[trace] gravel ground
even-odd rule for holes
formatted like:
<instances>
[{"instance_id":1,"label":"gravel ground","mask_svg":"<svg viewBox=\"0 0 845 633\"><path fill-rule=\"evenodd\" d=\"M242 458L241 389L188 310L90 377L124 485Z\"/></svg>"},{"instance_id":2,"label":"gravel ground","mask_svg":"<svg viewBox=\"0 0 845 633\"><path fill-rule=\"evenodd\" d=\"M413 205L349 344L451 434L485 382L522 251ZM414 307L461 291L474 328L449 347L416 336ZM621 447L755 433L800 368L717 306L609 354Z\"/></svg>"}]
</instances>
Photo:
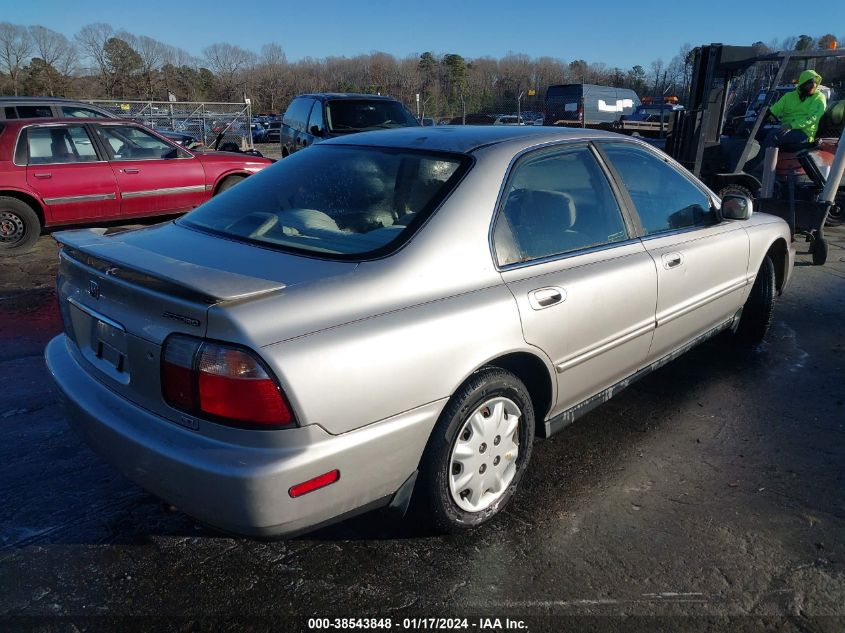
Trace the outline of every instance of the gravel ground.
<instances>
[{"instance_id":1,"label":"gravel ground","mask_svg":"<svg viewBox=\"0 0 845 633\"><path fill-rule=\"evenodd\" d=\"M378 511L289 541L260 541L222 536L162 504L109 468L71 433L41 358L45 343L61 329L52 288L57 253L52 239L44 236L33 253L0 262L0 369L5 391L0 415L0 630L76 631L177 630L308 630L308 617L392 617L396 627L406 615L471 616L469 628L483 630L483 617L522 619L530 631L635 630L843 631L845 624L845 266L845 229L834 229L828 265L814 268L807 254L800 255L791 287L778 303L768 342L752 353L737 353L726 336L706 343L633 386L548 441L538 442L520 492L498 521L471 534L434 537Z\"/></svg>"}]
</instances>

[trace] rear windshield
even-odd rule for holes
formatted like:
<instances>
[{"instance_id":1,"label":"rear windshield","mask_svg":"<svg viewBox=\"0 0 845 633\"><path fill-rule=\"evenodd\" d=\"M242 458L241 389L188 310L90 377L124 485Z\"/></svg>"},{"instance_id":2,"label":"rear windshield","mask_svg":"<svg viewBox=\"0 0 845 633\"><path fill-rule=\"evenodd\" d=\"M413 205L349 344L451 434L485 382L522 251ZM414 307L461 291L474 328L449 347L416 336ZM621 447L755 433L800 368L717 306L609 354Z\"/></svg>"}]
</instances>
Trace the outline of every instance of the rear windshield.
<instances>
[{"instance_id":1,"label":"rear windshield","mask_svg":"<svg viewBox=\"0 0 845 633\"><path fill-rule=\"evenodd\" d=\"M221 235L286 250L298 251L329 258L358 260L389 253L407 240L453 188L468 167L470 160L467 156L367 147L318 145L287 157L206 203L176 222Z\"/></svg>"},{"instance_id":2,"label":"rear windshield","mask_svg":"<svg viewBox=\"0 0 845 633\"><path fill-rule=\"evenodd\" d=\"M341 100L328 101L326 105L326 122L330 131L336 133L349 133L362 131L400 127L419 126L418 122L402 104L396 101L359 99L345 99Z\"/></svg>"}]
</instances>

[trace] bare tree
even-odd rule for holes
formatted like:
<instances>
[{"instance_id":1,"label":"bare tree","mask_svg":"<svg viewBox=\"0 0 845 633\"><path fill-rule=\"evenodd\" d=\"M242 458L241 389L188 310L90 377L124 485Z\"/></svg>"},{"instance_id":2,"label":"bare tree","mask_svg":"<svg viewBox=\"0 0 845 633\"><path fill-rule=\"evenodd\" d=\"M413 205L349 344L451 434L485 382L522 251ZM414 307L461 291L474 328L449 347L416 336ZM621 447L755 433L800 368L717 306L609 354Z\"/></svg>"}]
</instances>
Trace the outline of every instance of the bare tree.
<instances>
[{"instance_id":1,"label":"bare tree","mask_svg":"<svg viewBox=\"0 0 845 633\"><path fill-rule=\"evenodd\" d=\"M211 70L215 73L225 93L224 98L231 99L236 93L235 88L244 86L242 78L243 72L256 64L257 56L252 52L228 43L215 43L203 49L204 56Z\"/></svg>"},{"instance_id":2,"label":"bare tree","mask_svg":"<svg viewBox=\"0 0 845 633\"><path fill-rule=\"evenodd\" d=\"M115 32L111 25L103 23L95 23L84 26L74 37L80 50L91 68L99 71L103 90L108 94L111 94L112 83L110 77L105 48L108 41L115 36Z\"/></svg>"},{"instance_id":3,"label":"bare tree","mask_svg":"<svg viewBox=\"0 0 845 633\"><path fill-rule=\"evenodd\" d=\"M140 72L143 78L144 86L147 93L147 98L154 99L154 89L153 82L156 71L160 70L164 63L168 52L168 46L161 42L150 37L142 35L138 36L123 32L118 36L128 42L141 58L141 67Z\"/></svg>"},{"instance_id":4,"label":"bare tree","mask_svg":"<svg viewBox=\"0 0 845 633\"><path fill-rule=\"evenodd\" d=\"M20 74L32 50L32 40L26 27L5 22L1 22L0 27L0 63L10 77L14 94L18 96Z\"/></svg>"},{"instance_id":5,"label":"bare tree","mask_svg":"<svg viewBox=\"0 0 845 633\"><path fill-rule=\"evenodd\" d=\"M46 66L44 81L50 96L56 96L57 89L63 91L62 86L74 71L78 62L78 52L73 43L64 35L42 26L38 25L29 27L29 31L34 47L35 54L43 61Z\"/></svg>"}]
</instances>

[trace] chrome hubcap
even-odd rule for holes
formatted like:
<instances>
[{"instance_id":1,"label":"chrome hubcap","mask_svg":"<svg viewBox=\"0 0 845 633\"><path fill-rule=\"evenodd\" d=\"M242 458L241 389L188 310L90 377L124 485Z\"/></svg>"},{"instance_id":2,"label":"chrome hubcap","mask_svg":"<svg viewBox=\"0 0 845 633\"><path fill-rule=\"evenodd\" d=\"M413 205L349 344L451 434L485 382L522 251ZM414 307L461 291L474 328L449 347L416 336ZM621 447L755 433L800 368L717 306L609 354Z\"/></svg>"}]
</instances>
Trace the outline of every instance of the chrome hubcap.
<instances>
[{"instance_id":1,"label":"chrome hubcap","mask_svg":"<svg viewBox=\"0 0 845 633\"><path fill-rule=\"evenodd\" d=\"M7 211L0 211L0 242L5 243L13 243L18 241L23 238L25 229L22 219L15 214Z\"/></svg>"},{"instance_id":2,"label":"chrome hubcap","mask_svg":"<svg viewBox=\"0 0 845 633\"><path fill-rule=\"evenodd\" d=\"M521 412L515 403L508 398L496 397L481 404L469 417L459 432L450 457L449 487L453 500L463 511L478 512L487 508L497 501L507 490L516 472L516 462L519 452L519 440L518 435Z\"/></svg>"}]
</instances>

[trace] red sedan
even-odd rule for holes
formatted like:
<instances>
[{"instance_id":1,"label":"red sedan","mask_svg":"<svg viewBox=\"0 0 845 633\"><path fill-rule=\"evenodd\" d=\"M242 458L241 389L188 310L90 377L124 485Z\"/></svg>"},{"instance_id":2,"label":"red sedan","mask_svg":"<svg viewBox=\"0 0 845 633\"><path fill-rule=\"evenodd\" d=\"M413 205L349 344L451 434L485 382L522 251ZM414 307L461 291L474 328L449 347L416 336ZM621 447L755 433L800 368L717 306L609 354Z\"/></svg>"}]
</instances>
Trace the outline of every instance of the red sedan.
<instances>
[{"instance_id":1,"label":"red sedan","mask_svg":"<svg viewBox=\"0 0 845 633\"><path fill-rule=\"evenodd\" d=\"M272 163L270 159L229 152L204 153L185 149L142 126L125 120L87 119L47 119L11 120L0 123L0 255L22 252L32 247L45 227L72 224L89 224L115 220L186 212Z\"/></svg>"}]
</instances>

